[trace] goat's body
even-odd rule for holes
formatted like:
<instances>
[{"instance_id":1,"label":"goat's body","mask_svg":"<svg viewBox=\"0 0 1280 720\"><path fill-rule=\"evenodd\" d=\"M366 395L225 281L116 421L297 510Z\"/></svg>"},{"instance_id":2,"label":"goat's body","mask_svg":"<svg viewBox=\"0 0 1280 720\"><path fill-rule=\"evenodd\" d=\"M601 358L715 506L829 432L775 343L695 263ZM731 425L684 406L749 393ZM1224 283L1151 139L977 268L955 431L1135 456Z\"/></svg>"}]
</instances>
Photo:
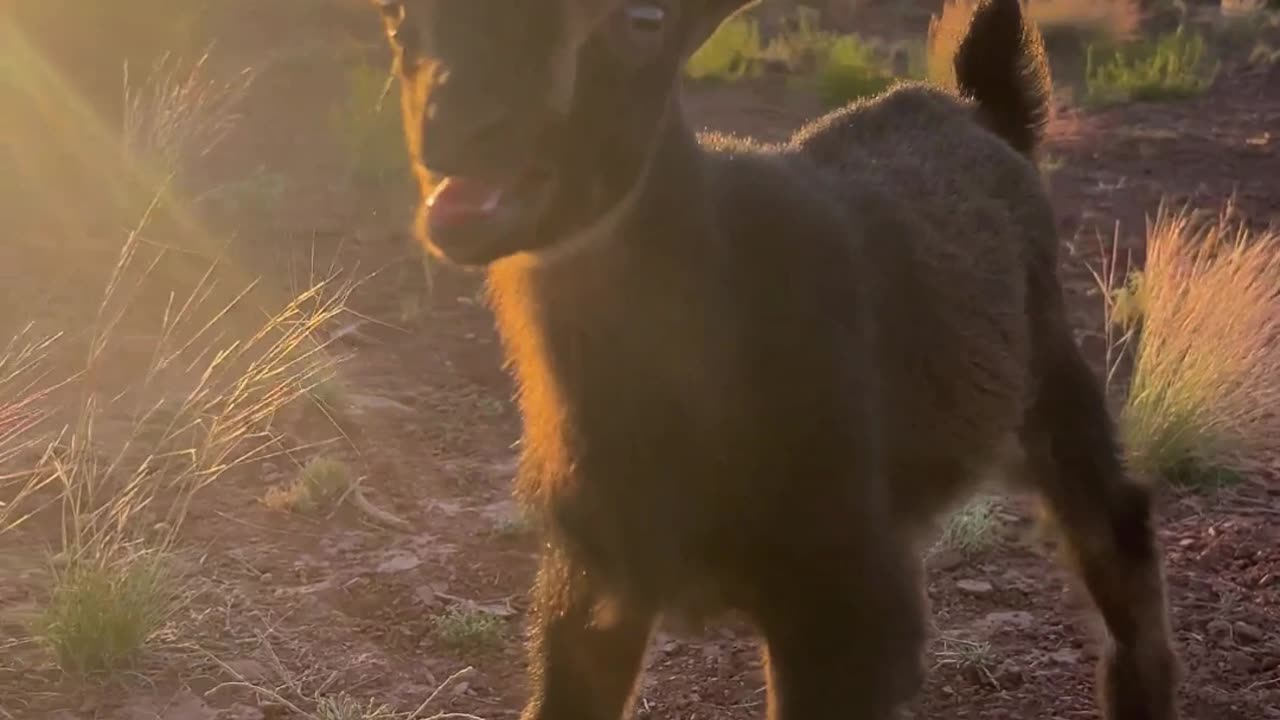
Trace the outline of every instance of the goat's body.
<instances>
[{"instance_id":1,"label":"goat's body","mask_svg":"<svg viewBox=\"0 0 1280 720\"><path fill-rule=\"evenodd\" d=\"M758 148L712 136L705 144L707 174L685 178L692 187L658 187L646 199L645 217L665 216L665 227L630 233L545 266L516 258L494 269L492 287L501 329L519 374L526 429L523 492L592 567L630 589L643 588L660 604L679 604L705 587L746 588L780 542L779 529L824 528L824 514L851 528L869 514L906 515L911 523L925 522L964 492L1017 432L1027 406L1030 329L1025 299L1027 258L1053 244L1052 217L1037 188L1035 167L973 121L964 103L938 91L913 87L820 121L782 148ZM972 182L927 167L940 137L984 173ZM701 213L688 207L688 197L709 198ZM843 498L832 496L836 477L848 488ZM734 606L750 598L717 597Z\"/></svg>"},{"instance_id":2,"label":"goat's body","mask_svg":"<svg viewBox=\"0 0 1280 720\"><path fill-rule=\"evenodd\" d=\"M1102 699L1111 720L1172 720L1174 663L1165 622L1161 573L1145 491L1124 478L1100 386L1075 347L1059 286L1054 218L1032 158L1047 101L1042 58L1028 42L1016 0L994 0L980 11L956 63L961 96L921 86L906 86L817 120L782 145L766 147L724 136L693 137L673 100L649 168L630 205L596 235L562 243L552 253L511 255L490 265L490 297L518 383L524 433L517 492L550 533L535 595L535 694L525 713L527 720L615 720L624 708L655 616L736 609L751 617L769 640L770 717L785 720L854 716L883 720L919 687L924 630L920 532L993 468L1016 460L1064 527L1068 548L1116 643L1104 664Z\"/></svg>"}]
</instances>

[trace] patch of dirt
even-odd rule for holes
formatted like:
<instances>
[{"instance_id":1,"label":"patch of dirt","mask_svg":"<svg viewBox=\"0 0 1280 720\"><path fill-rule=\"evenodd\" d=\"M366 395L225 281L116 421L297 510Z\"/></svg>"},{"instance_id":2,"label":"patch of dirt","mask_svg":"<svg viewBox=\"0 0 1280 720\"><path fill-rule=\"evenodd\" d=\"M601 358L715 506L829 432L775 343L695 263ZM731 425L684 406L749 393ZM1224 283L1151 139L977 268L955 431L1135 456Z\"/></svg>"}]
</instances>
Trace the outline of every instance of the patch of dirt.
<instances>
[{"instance_id":1,"label":"patch of dirt","mask_svg":"<svg viewBox=\"0 0 1280 720\"><path fill-rule=\"evenodd\" d=\"M339 183L343 165L324 120L341 95L336 60L306 41L343 34L330 25L291 34L298 47L279 47L280 33L246 21L251 28L233 44L243 64L286 56L263 73L243 122L208 173L216 178L262 170L285 180L285 190L269 211L208 219L215 232L233 234L236 262L268 275L296 267L300 257L321 267L332 261L376 274L355 293L356 318L336 346L351 354L340 379L358 405L359 440L342 454L359 469L367 498L410 523L410 532L389 531L346 507L331 518L306 518L269 510L259 499L296 471L286 458L234 473L201 498L184 531L195 598L184 631L134 677L104 688L79 686L49 670L41 649L18 638L42 596L41 550L57 528L40 522L4 539L0 565L0 718L283 719L297 715L287 705L235 683L264 685L306 711L306 697L342 691L409 712L460 671L429 708L500 718L516 716L525 696L522 634L537 541L512 518L509 491L518 426L490 317L478 301L479 276L439 267L428 284L405 229L414 194L408 182L360 186ZM1234 192L1244 214L1259 223L1280 219L1280 71L1230 73L1199 99L1167 104L1133 104L1101 112L1059 110L1046 149L1064 244L1064 270L1080 327L1097 331L1098 303L1087 267L1099 261L1095 231L1108 237L1116 221L1127 247L1137 249L1145 217L1163 195L1212 209ZM1030 531L1030 508L1011 499L1003 533L991 550L934 564L928 582L934 630L927 688L911 711L916 718L1094 718L1093 675L1098 635L1086 603ZM1175 633L1187 668L1180 701L1188 719L1263 720L1280 718L1280 501L1275 477L1256 479L1212 497L1165 497L1160 510ZM637 708L640 717L759 718L765 712L760 647L749 627L729 621L692 636L663 631L654 641ZM690 88L689 109L698 126L777 140L818 111L811 100L767 79L758 83ZM495 616L498 642L455 645L443 638L435 621L453 607ZM287 29L290 19L268 12L262 20ZM366 39L373 30L362 24L349 34ZM297 423L319 425L323 420L304 413Z\"/></svg>"}]
</instances>

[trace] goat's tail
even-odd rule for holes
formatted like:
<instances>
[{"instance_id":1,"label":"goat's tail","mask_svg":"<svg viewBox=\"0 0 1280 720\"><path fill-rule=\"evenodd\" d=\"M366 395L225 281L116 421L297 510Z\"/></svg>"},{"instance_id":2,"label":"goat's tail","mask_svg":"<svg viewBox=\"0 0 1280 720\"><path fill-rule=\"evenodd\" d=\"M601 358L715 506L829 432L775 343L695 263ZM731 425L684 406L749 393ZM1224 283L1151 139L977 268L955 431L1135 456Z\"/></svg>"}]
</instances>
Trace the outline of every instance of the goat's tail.
<instances>
[{"instance_id":1,"label":"goat's tail","mask_svg":"<svg viewBox=\"0 0 1280 720\"><path fill-rule=\"evenodd\" d=\"M1048 118L1051 89L1047 61L1040 34L1033 24L1024 19L1020 0L979 0L968 29L954 58L955 79L960 93L975 100L981 122L1025 156L1033 156L1042 139Z\"/></svg>"}]
</instances>

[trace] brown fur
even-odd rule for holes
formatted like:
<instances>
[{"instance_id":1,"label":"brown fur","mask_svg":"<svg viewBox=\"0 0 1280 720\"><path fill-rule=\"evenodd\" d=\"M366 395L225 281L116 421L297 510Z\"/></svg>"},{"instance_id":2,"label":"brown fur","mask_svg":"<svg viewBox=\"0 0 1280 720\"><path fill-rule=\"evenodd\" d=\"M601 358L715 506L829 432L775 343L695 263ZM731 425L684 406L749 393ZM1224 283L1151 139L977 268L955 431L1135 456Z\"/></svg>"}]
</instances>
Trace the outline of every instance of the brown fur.
<instances>
[{"instance_id":1,"label":"brown fur","mask_svg":"<svg viewBox=\"0 0 1280 720\"><path fill-rule=\"evenodd\" d=\"M1100 697L1110 720L1172 720L1175 659L1169 646L1160 565L1146 492L1125 478L1101 390L1075 346L1062 304L1053 214L1031 161L1045 111L1044 59L1012 0L985 3L956 63L962 98L916 84L828 115L776 148L718 135L696 139L682 117L678 93L666 94L680 57L634 78L636 113L618 120L608 54L592 41L582 46L562 182L583 181L576 194L553 204L526 245L488 260L491 304L518 383L524 429L517 495L545 521L547 544L535 590L529 720L616 720L626 711L651 627L661 614L736 609L753 618L768 642L769 717L778 720L848 717L883 719L919 688L924 637L922 571L915 548L922 531L1016 445L1025 453L1023 481L1038 489L1064 530L1071 556L1112 635ZM696 41L742 0L688 0L679 7ZM447 135L417 107L405 107L411 149ZM449 150L448 165L462 166L467 157Z\"/></svg>"}]
</instances>

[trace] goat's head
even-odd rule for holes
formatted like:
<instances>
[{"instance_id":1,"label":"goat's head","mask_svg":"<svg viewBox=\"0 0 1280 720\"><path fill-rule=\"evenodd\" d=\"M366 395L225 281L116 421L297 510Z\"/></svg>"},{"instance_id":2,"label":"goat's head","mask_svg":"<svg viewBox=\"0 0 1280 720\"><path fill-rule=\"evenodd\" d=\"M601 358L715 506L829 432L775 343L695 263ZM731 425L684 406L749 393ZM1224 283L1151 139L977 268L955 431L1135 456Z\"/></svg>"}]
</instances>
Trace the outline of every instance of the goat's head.
<instances>
[{"instance_id":1,"label":"goat's head","mask_svg":"<svg viewBox=\"0 0 1280 720\"><path fill-rule=\"evenodd\" d=\"M543 250L607 221L644 176L679 73L686 59L727 17L750 0L372 0L382 13L401 85L402 113L410 158L423 200L415 231L431 251L459 264L480 265L520 252Z\"/></svg>"}]
</instances>

